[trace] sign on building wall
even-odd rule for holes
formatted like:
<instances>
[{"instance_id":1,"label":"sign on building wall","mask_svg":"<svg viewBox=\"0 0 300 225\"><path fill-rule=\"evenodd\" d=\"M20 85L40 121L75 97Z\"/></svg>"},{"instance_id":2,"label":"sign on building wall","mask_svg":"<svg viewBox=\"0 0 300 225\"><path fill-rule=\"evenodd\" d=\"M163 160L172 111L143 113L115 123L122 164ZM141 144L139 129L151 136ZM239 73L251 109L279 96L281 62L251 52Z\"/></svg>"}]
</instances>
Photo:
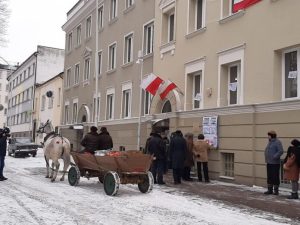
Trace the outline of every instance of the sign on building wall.
<instances>
[{"instance_id":1,"label":"sign on building wall","mask_svg":"<svg viewBox=\"0 0 300 225\"><path fill-rule=\"evenodd\" d=\"M205 138L208 142L216 148L217 148L218 144L218 116L206 116L204 117L203 118L203 124L202 122L203 128L203 133L205 137Z\"/></svg>"}]
</instances>

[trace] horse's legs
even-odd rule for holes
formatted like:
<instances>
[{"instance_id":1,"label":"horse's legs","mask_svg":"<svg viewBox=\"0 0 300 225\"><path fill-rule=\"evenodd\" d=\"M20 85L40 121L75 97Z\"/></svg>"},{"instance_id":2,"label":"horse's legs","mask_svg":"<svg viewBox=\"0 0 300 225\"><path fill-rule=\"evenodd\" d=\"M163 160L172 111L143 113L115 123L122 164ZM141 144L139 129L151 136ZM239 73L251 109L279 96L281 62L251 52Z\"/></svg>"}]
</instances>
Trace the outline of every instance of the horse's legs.
<instances>
[{"instance_id":1,"label":"horse's legs","mask_svg":"<svg viewBox=\"0 0 300 225\"><path fill-rule=\"evenodd\" d=\"M55 166L53 159L52 161L51 170L51 174L49 178L51 178L52 180L54 173L54 164Z\"/></svg>"},{"instance_id":2,"label":"horse's legs","mask_svg":"<svg viewBox=\"0 0 300 225\"><path fill-rule=\"evenodd\" d=\"M56 160L53 164L53 168L54 170L54 166L55 164L55 168L54 175L51 180L51 182L54 182L57 176L57 175L59 168L60 164L58 160Z\"/></svg>"},{"instance_id":3,"label":"horse's legs","mask_svg":"<svg viewBox=\"0 0 300 225\"><path fill-rule=\"evenodd\" d=\"M49 178L49 161L46 157L45 155L46 169L46 178Z\"/></svg>"}]
</instances>

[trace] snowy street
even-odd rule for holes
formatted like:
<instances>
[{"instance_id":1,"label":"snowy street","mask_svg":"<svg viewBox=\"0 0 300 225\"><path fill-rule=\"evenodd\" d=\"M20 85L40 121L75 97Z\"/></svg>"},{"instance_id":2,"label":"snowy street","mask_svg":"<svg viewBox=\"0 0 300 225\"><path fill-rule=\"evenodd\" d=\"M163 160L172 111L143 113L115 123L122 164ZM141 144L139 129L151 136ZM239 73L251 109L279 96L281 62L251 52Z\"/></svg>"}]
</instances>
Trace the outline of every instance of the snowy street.
<instances>
[{"instance_id":1,"label":"snowy street","mask_svg":"<svg viewBox=\"0 0 300 225\"><path fill-rule=\"evenodd\" d=\"M231 224L266 224L270 225L281 224L297 224L290 219L259 211L240 209L225 205L219 202L201 198L197 196L187 195L172 188L164 186L155 185L153 191L148 194L143 194L139 192L137 186L131 185L121 185L118 195L114 197L107 196L104 192L102 184L96 179L89 179L81 178L79 186L75 187L70 186L66 177L64 182L59 181L60 173L55 183L51 183L45 176L45 163L40 149L36 158L18 158L6 157L6 165L4 173L9 179L0 183L0 211L1 215L0 220L0 224L10 225L15 224L20 224L24 225L29 224L47 225L54 224L80 224L84 225L95 224L180 224Z\"/></svg>"}]
</instances>

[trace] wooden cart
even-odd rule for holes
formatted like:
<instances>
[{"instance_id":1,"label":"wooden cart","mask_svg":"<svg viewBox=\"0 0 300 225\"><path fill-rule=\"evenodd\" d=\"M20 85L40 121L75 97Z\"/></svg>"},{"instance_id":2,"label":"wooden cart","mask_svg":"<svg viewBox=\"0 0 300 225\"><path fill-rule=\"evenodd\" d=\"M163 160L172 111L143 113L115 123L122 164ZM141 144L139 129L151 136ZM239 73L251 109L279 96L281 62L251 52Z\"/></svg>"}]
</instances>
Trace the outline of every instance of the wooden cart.
<instances>
[{"instance_id":1,"label":"wooden cart","mask_svg":"<svg viewBox=\"0 0 300 225\"><path fill-rule=\"evenodd\" d=\"M112 196L116 195L119 189L119 184L138 184L139 190L143 193L147 193L151 191L153 187L154 180L152 175L149 171L152 161L152 156L143 154L139 151L127 151L123 152L117 151L111 151L102 156L98 156L87 153L70 152L76 164L72 163L68 173L68 180L70 185L74 186L78 185L81 177L91 178L92 177L98 177L100 182L103 183L104 187L105 193Z\"/></svg>"}]
</instances>

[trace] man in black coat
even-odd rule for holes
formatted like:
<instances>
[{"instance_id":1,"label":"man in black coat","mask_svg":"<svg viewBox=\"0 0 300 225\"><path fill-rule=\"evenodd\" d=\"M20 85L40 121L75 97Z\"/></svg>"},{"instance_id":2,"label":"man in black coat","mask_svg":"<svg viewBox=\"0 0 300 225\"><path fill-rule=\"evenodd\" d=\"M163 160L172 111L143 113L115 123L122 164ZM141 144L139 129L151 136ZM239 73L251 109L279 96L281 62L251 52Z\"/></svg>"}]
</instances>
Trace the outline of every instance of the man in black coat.
<instances>
[{"instance_id":1,"label":"man in black coat","mask_svg":"<svg viewBox=\"0 0 300 225\"><path fill-rule=\"evenodd\" d=\"M5 163L6 150L7 146L7 140L8 134L3 131L5 130L1 129L0 130L0 181L8 180L7 179L7 178L3 176L3 171Z\"/></svg>"},{"instance_id":2,"label":"man in black coat","mask_svg":"<svg viewBox=\"0 0 300 225\"><path fill-rule=\"evenodd\" d=\"M112 150L113 146L113 141L106 127L101 127L100 131L101 131L99 135L100 138L99 143L99 149L102 150Z\"/></svg>"},{"instance_id":3,"label":"man in black coat","mask_svg":"<svg viewBox=\"0 0 300 225\"><path fill-rule=\"evenodd\" d=\"M153 160L150 171L153 175L154 179L154 183L161 184L166 184L163 180L164 167L166 158L165 147L164 148L165 145L162 138L159 134L155 132L151 132L150 136L147 140L146 146L147 152L147 153L153 155Z\"/></svg>"},{"instance_id":4,"label":"man in black coat","mask_svg":"<svg viewBox=\"0 0 300 225\"><path fill-rule=\"evenodd\" d=\"M182 172L184 167L184 163L187 150L187 145L186 141L183 137L182 131L178 130L172 135L170 146L170 157L172 164L173 174L174 184L180 184L181 182Z\"/></svg>"},{"instance_id":5,"label":"man in black coat","mask_svg":"<svg viewBox=\"0 0 300 225\"><path fill-rule=\"evenodd\" d=\"M97 127L93 126L92 126L89 133L87 133L81 141L81 145L86 148L83 150L92 154L96 153L95 152L95 151L100 149L99 146L100 141L99 134L97 132Z\"/></svg>"}]
</instances>

